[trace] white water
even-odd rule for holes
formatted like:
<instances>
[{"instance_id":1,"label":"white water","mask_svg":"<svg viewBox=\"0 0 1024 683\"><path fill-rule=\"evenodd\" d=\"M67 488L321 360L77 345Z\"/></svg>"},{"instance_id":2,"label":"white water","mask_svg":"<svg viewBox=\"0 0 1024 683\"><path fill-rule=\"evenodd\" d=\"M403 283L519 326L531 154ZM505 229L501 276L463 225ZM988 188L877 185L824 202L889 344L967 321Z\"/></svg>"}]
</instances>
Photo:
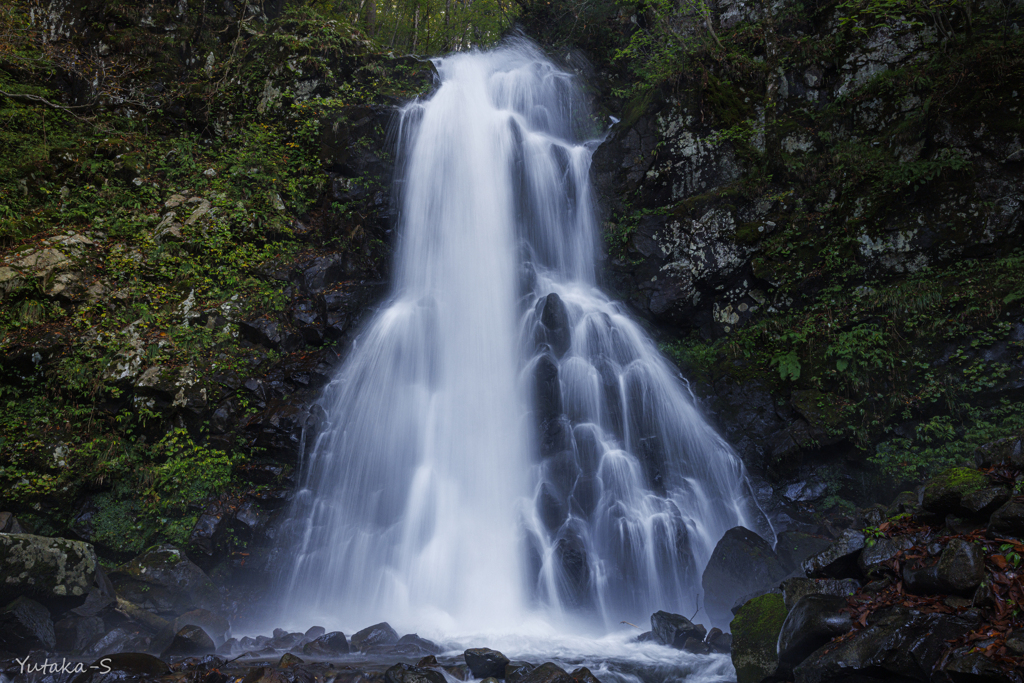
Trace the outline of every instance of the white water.
<instances>
[{"instance_id":1,"label":"white water","mask_svg":"<svg viewBox=\"0 0 1024 683\"><path fill-rule=\"evenodd\" d=\"M429 100L411 103L402 112L399 134L400 236L392 295L363 333L322 401L331 421L303 468L303 480L292 513L297 541L288 560L283 621L356 629L380 621L447 642L483 633L501 634L510 651L519 636L526 651L558 632L609 634L624 620L644 625L658 609L691 615L697 610L701 572L722 533L740 524L770 536L770 528L750 496L742 465L694 408L683 383L639 327L597 288L594 273L596 226L588 174L595 141L581 140L591 124L572 77L558 70L531 44L518 40L492 52L459 54L436 61L441 83Z\"/></svg>"}]
</instances>

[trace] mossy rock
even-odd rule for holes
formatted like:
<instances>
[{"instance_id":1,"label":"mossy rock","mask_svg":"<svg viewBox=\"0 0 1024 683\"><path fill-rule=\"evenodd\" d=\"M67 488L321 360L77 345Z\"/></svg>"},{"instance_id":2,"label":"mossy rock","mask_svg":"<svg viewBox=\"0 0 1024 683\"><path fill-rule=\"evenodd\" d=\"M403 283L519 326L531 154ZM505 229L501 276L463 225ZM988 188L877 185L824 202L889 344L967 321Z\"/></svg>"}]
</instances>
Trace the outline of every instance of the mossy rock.
<instances>
[{"instance_id":1,"label":"mossy rock","mask_svg":"<svg viewBox=\"0 0 1024 683\"><path fill-rule=\"evenodd\" d=\"M987 477L979 471L969 468L950 468L928 481L925 487L922 507L927 511L942 515L955 511L959 508L961 499L965 495L984 488L990 484Z\"/></svg>"},{"instance_id":2,"label":"mossy rock","mask_svg":"<svg viewBox=\"0 0 1024 683\"><path fill-rule=\"evenodd\" d=\"M81 604L95 579L97 568L97 560L93 546L84 542L26 534L0 534L0 605L19 597L27 596L40 601L49 607L64 609Z\"/></svg>"},{"instance_id":3,"label":"mossy rock","mask_svg":"<svg viewBox=\"0 0 1024 683\"><path fill-rule=\"evenodd\" d=\"M764 678L774 673L778 664L777 653L777 640L787 614L783 596L779 594L767 594L748 601L742 606L731 623L730 627L733 639L732 650L732 658L737 677L737 683L759 683Z\"/></svg>"}]
</instances>

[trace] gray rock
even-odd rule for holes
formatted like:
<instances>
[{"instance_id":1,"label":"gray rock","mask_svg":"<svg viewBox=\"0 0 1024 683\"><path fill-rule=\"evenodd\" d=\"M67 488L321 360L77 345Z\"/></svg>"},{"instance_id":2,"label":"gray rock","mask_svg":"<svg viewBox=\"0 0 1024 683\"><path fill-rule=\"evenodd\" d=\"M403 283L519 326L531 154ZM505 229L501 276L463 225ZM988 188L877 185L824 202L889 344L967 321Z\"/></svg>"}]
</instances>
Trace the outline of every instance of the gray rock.
<instances>
[{"instance_id":1,"label":"gray rock","mask_svg":"<svg viewBox=\"0 0 1024 683\"><path fill-rule=\"evenodd\" d=\"M175 633L187 626L199 626L218 646L224 642L230 626L226 619L208 610L200 608L201 609L192 610L181 615L174 620L173 629Z\"/></svg>"},{"instance_id":2,"label":"gray rock","mask_svg":"<svg viewBox=\"0 0 1024 683\"><path fill-rule=\"evenodd\" d=\"M904 587L907 591L916 594L945 594L952 593L969 595L979 586L985 576L984 553L981 547L958 538L952 538L941 552L938 563L932 566L913 570L906 565L903 570Z\"/></svg>"},{"instance_id":3,"label":"gray rock","mask_svg":"<svg viewBox=\"0 0 1024 683\"><path fill-rule=\"evenodd\" d=\"M150 634L135 626L121 626L110 631L88 648L85 654L98 656L129 652L145 651L149 648L151 641Z\"/></svg>"},{"instance_id":4,"label":"gray rock","mask_svg":"<svg viewBox=\"0 0 1024 683\"><path fill-rule=\"evenodd\" d=\"M652 632L659 643L682 650L687 639L696 639L702 643L707 633L706 627L699 624L695 625L688 619L680 615L660 611L651 615Z\"/></svg>"},{"instance_id":5,"label":"gray rock","mask_svg":"<svg viewBox=\"0 0 1024 683\"><path fill-rule=\"evenodd\" d=\"M736 673L738 683L760 683L765 678L773 674L778 666L777 647L778 637L787 615L782 595L769 594L758 597L744 605L730 625L733 638L731 656Z\"/></svg>"},{"instance_id":6,"label":"gray rock","mask_svg":"<svg viewBox=\"0 0 1024 683\"><path fill-rule=\"evenodd\" d=\"M980 652L972 652L970 647L956 649L947 657L941 670L949 679L953 683L1017 683L1019 679Z\"/></svg>"},{"instance_id":7,"label":"gray rock","mask_svg":"<svg viewBox=\"0 0 1024 683\"><path fill-rule=\"evenodd\" d=\"M98 562L92 546L84 542L26 534L0 534L0 603L5 603L21 596L30 597L56 609L68 609L83 603L96 578Z\"/></svg>"},{"instance_id":8,"label":"gray rock","mask_svg":"<svg viewBox=\"0 0 1024 683\"><path fill-rule=\"evenodd\" d=\"M863 533L847 528L827 549L805 561L803 567L807 576L818 578L834 578L839 579L857 576L857 562L861 552L865 546L865 538Z\"/></svg>"},{"instance_id":9,"label":"gray rock","mask_svg":"<svg viewBox=\"0 0 1024 683\"><path fill-rule=\"evenodd\" d=\"M732 646L732 634L723 633L719 628L712 628L705 641L710 647L713 652L723 654L730 654Z\"/></svg>"},{"instance_id":10,"label":"gray rock","mask_svg":"<svg viewBox=\"0 0 1024 683\"><path fill-rule=\"evenodd\" d=\"M790 571L801 567L805 560L825 550L831 545L831 541L824 537L796 531L786 531L778 534L777 541L774 551L785 568Z\"/></svg>"},{"instance_id":11,"label":"gray rock","mask_svg":"<svg viewBox=\"0 0 1024 683\"><path fill-rule=\"evenodd\" d=\"M575 683L568 673L552 662L547 662L532 670L524 677L520 679L520 683Z\"/></svg>"},{"instance_id":12,"label":"gray rock","mask_svg":"<svg viewBox=\"0 0 1024 683\"><path fill-rule=\"evenodd\" d=\"M211 579L181 551L171 545L161 545L133 559L110 574L110 578L119 596L132 603L160 613L179 615L198 608L203 608L215 611L219 608L220 596Z\"/></svg>"},{"instance_id":13,"label":"gray rock","mask_svg":"<svg viewBox=\"0 0 1024 683\"><path fill-rule=\"evenodd\" d=\"M992 514L1010 499L1012 493L1005 487L989 487L965 494L961 497L960 506L962 511L970 515L979 516L988 516Z\"/></svg>"},{"instance_id":14,"label":"gray rock","mask_svg":"<svg viewBox=\"0 0 1024 683\"><path fill-rule=\"evenodd\" d=\"M859 588L859 583L852 579L812 579L792 578L784 581L781 585L783 598L787 609L791 611L798 601L807 595L822 595L840 597L844 597L855 594Z\"/></svg>"},{"instance_id":15,"label":"gray rock","mask_svg":"<svg viewBox=\"0 0 1024 683\"><path fill-rule=\"evenodd\" d=\"M365 651L375 646L396 644L399 639L399 636L390 625L385 622L368 627L351 636L350 641L350 647L360 651Z\"/></svg>"},{"instance_id":16,"label":"gray rock","mask_svg":"<svg viewBox=\"0 0 1024 683\"><path fill-rule=\"evenodd\" d=\"M851 630L852 626L850 614L839 611L847 606L845 598L827 595L806 595L795 604L787 616L778 637L778 655L780 663L792 666L797 665L813 652L833 639Z\"/></svg>"},{"instance_id":17,"label":"gray rock","mask_svg":"<svg viewBox=\"0 0 1024 683\"><path fill-rule=\"evenodd\" d=\"M857 560L857 564L861 572L866 576L873 574L884 567L884 563L892 559L901 551L906 550L914 545L914 539L909 536L899 536L892 538L880 538L870 545L866 545Z\"/></svg>"},{"instance_id":18,"label":"gray rock","mask_svg":"<svg viewBox=\"0 0 1024 683\"><path fill-rule=\"evenodd\" d=\"M1006 535L1019 538L1024 537L1024 497L1015 497L1007 502L994 512L990 518L988 528L990 532L1001 535Z\"/></svg>"},{"instance_id":19,"label":"gray rock","mask_svg":"<svg viewBox=\"0 0 1024 683\"><path fill-rule=\"evenodd\" d=\"M442 651L434 642L420 637L416 634L406 634L401 637L396 644L396 648L404 653L416 656L438 654Z\"/></svg>"},{"instance_id":20,"label":"gray rock","mask_svg":"<svg viewBox=\"0 0 1024 683\"><path fill-rule=\"evenodd\" d=\"M303 645L302 650L304 654L312 656L318 656L333 657L350 653L350 647L344 633L340 632L331 632L322 635Z\"/></svg>"},{"instance_id":21,"label":"gray rock","mask_svg":"<svg viewBox=\"0 0 1024 683\"><path fill-rule=\"evenodd\" d=\"M723 627L733 619L731 609L738 598L771 589L789 573L767 542L755 533L743 527L736 527L727 531L714 550L702 577L706 611L713 624Z\"/></svg>"},{"instance_id":22,"label":"gray rock","mask_svg":"<svg viewBox=\"0 0 1024 683\"><path fill-rule=\"evenodd\" d=\"M467 665L475 678L484 678L488 677L505 678L505 668L511 661L500 652L487 648L474 648L464 651L464 658Z\"/></svg>"},{"instance_id":23,"label":"gray rock","mask_svg":"<svg viewBox=\"0 0 1024 683\"><path fill-rule=\"evenodd\" d=\"M21 596L4 607L0 614L0 650L5 650L18 655L23 655L34 649L53 650L56 644L53 624L50 618L50 614L46 607L32 599Z\"/></svg>"},{"instance_id":24,"label":"gray rock","mask_svg":"<svg viewBox=\"0 0 1024 683\"><path fill-rule=\"evenodd\" d=\"M963 496L988 487L989 483L988 478L979 471L968 468L951 468L926 481L922 499L922 507L926 510L943 516L959 509Z\"/></svg>"},{"instance_id":25,"label":"gray rock","mask_svg":"<svg viewBox=\"0 0 1024 683\"><path fill-rule=\"evenodd\" d=\"M199 626L190 625L182 628L176 632L170 645L163 652L160 658L165 659L172 656L199 656L215 652L216 648L215 643L205 631Z\"/></svg>"}]
</instances>

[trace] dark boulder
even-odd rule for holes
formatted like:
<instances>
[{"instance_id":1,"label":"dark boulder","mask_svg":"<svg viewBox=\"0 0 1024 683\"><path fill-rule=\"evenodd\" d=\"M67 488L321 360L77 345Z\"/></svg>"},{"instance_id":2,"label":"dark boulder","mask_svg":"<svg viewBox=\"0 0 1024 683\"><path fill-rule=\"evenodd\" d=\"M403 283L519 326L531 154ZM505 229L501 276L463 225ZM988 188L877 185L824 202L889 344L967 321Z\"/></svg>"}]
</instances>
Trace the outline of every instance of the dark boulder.
<instances>
[{"instance_id":1,"label":"dark boulder","mask_svg":"<svg viewBox=\"0 0 1024 683\"><path fill-rule=\"evenodd\" d=\"M219 607L220 599L219 593L210 578L180 550L170 545L161 545L135 558L111 573L110 578L119 596L130 602L155 611L177 615L202 607L209 609Z\"/></svg>"},{"instance_id":2,"label":"dark boulder","mask_svg":"<svg viewBox=\"0 0 1024 683\"><path fill-rule=\"evenodd\" d=\"M475 678L485 678L490 677L505 678L505 668L511 661L501 652L486 648L474 648L464 651L464 658L467 665Z\"/></svg>"},{"instance_id":3,"label":"dark boulder","mask_svg":"<svg viewBox=\"0 0 1024 683\"><path fill-rule=\"evenodd\" d=\"M870 576L886 569L886 563L895 557L901 551L909 550L915 543L915 539L910 536L900 536L892 538L880 538L870 545L865 545L857 560L858 569L866 576Z\"/></svg>"},{"instance_id":4,"label":"dark boulder","mask_svg":"<svg viewBox=\"0 0 1024 683\"><path fill-rule=\"evenodd\" d=\"M732 646L732 634L723 633L719 628L712 628L705 640L713 652L721 654L730 654Z\"/></svg>"},{"instance_id":5,"label":"dark boulder","mask_svg":"<svg viewBox=\"0 0 1024 683\"><path fill-rule=\"evenodd\" d=\"M350 647L347 639L344 633L340 632L331 632L319 636L310 642L306 643L301 647L304 654L312 656L316 656L333 657L350 653Z\"/></svg>"},{"instance_id":6,"label":"dark boulder","mask_svg":"<svg viewBox=\"0 0 1024 683\"><path fill-rule=\"evenodd\" d=\"M399 639L397 632L386 622L381 623L368 627L354 634L350 639L350 647L364 652L375 646L390 645L397 643Z\"/></svg>"},{"instance_id":7,"label":"dark boulder","mask_svg":"<svg viewBox=\"0 0 1024 683\"><path fill-rule=\"evenodd\" d=\"M731 609L738 598L762 593L773 588L789 573L780 561L768 542L753 532L743 527L734 527L726 532L715 548L702 576L702 583L706 611L713 624L723 627L732 620Z\"/></svg>"},{"instance_id":8,"label":"dark boulder","mask_svg":"<svg viewBox=\"0 0 1024 683\"><path fill-rule=\"evenodd\" d=\"M824 595L806 595L797 602L788 614L778 637L778 655L780 664L792 666L798 664L820 647L835 638L850 631L852 627L850 614L839 611L846 607L846 600L840 597Z\"/></svg>"},{"instance_id":9,"label":"dark boulder","mask_svg":"<svg viewBox=\"0 0 1024 683\"><path fill-rule=\"evenodd\" d=\"M173 629L176 633L187 626L198 626L218 645L224 642L230 626L226 618L201 608L184 613L175 619L173 625Z\"/></svg>"},{"instance_id":10,"label":"dark boulder","mask_svg":"<svg viewBox=\"0 0 1024 683\"><path fill-rule=\"evenodd\" d=\"M703 625L695 625L688 619L680 615L660 611L651 615L652 632L659 643L682 650L688 639L695 639L702 642L707 632Z\"/></svg>"},{"instance_id":11,"label":"dark boulder","mask_svg":"<svg viewBox=\"0 0 1024 683\"><path fill-rule=\"evenodd\" d=\"M865 537L863 532L847 529L824 551L806 560L803 564L803 568L807 576L817 578L831 578L838 579L855 577L859 575L857 563L861 552L865 546Z\"/></svg>"},{"instance_id":12,"label":"dark boulder","mask_svg":"<svg viewBox=\"0 0 1024 683\"><path fill-rule=\"evenodd\" d=\"M312 626L304 633L304 637L310 640L318 638L326 634L326 628L319 626Z\"/></svg>"},{"instance_id":13,"label":"dark boulder","mask_svg":"<svg viewBox=\"0 0 1024 683\"><path fill-rule=\"evenodd\" d=\"M908 592L921 595L930 594L952 594L971 595L985 577L984 553L981 547L958 538L952 538L941 552L938 562L934 566L912 569L909 565L905 565L903 571L904 587Z\"/></svg>"},{"instance_id":14,"label":"dark boulder","mask_svg":"<svg viewBox=\"0 0 1024 683\"><path fill-rule=\"evenodd\" d=\"M144 630L132 625L118 626L107 633L86 650L87 655L107 655L120 653L144 651L149 649L152 639L151 635Z\"/></svg>"},{"instance_id":15,"label":"dark boulder","mask_svg":"<svg viewBox=\"0 0 1024 683\"><path fill-rule=\"evenodd\" d=\"M583 667L576 669L569 674L572 679L578 683L600 683L600 681L587 667Z\"/></svg>"},{"instance_id":16,"label":"dark boulder","mask_svg":"<svg viewBox=\"0 0 1024 683\"><path fill-rule=\"evenodd\" d=\"M504 675L505 683L520 683L534 670L535 666L527 662L515 661L506 665Z\"/></svg>"},{"instance_id":17,"label":"dark boulder","mask_svg":"<svg viewBox=\"0 0 1024 683\"><path fill-rule=\"evenodd\" d=\"M48 610L41 604L29 598L22 596L5 606L0 613L0 649L19 655L23 655L34 649L53 650L56 644L53 624Z\"/></svg>"},{"instance_id":18,"label":"dark boulder","mask_svg":"<svg viewBox=\"0 0 1024 683\"><path fill-rule=\"evenodd\" d=\"M386 671L384 677L385 683L447 683L447 680L441 672L433 668L412 666L408 664L400 663L393 666Z\"/></svg>"},{"instance_id":19,"label":"dark boulder","mask_svg":"<svg viewBox=\"0 0 1024 683\"><path fill-rule=\"evenodd\" d=\"M1015 497L1004 504L992 514L988 527L989 531L996 534L1012 536L1018 538L1024 537L1024 497Z\"/></svg>"},{"instance_id":20,"label":"dark boulder","mask_svg":"<svg viewBox=\"0 0 1024 683\"><path fill-rule=\"evenodd\" d=\"M540 309L540 322L544 329L543 341L547 343L556 357L562 357L571 345L571 335L568 314L564 303L556 293L551 293L537 302Z\"/></svg>"},{"instance_id":21,"label":"dark boulder","mask_svg":"<svg viewBox=\"0 0 1024 683\"><path fill-rule=\"evenodd\" d=\"M795 531L786 531L778 534L777 541L774 551L785 569L790 571L800 568L805 560L827 549L831 544L830 540L821 536Z\"/></svg>"},{"instance_id":22,"label":"dark boulder","mask_svg":"<svg viewBox=\"0 0 1024 683\"><path fill-rule=\"evenodd\" d=\"M54 631L56 642L56 648L60 651L83 651L104 635L105 631L103 620L97 616L81 616L70 614L54 624Z\"/></svg>"},{"instance_id":23,"label":"dark boulder","mask_svg":"<svg viewBox=\"0 0 1024 683\"><path fill-rule=\"evenodd\" d=\"M787 615L783 597L778 594L766 594L752 600L744 605L730 624L733 639L731 654L737 677L737 683L759 683L766 677L774 673L778 665L777 648L778 637Z\"/></svg>"},{"instance_id":24,"label":"dark boulder","mask_svg":"<svg viewBox=\"0 0 1024 683\"><path fill-rule=\"evenodd\" d=\"M694 638L687 638L681 649L690 653L700 655L708 655L712 653L711 646L701 640Z\"/></svg>"},{"instance_id":25,"label":"dark boulder","mask_svg":"<svg viewBox=\"0 0 1024 683\"><path fill-rule=\"evenodd\" d=\"M163 652L160 658L165 659L172 656L199 656L214 653L216 649L215 643L201 627L193 625L187 625L176 632L169 646Z\"/></svg>"},{"instance_id":26,"label":"dark boulder","mask_svg":"<svg viewBox=\"0 0 1024 683\"><path fill-rule=\"evenodd\" d=\"M1018 683L1020 679L988 657L980 652L973 652L973 645L953 650L945 659L941 671L953 683Z\"/></svg>"},{"instance_id":27,"label":"dark boulder","mask_svg":"<svg viewBox=\"0 0 1024 683\"><path fill-rule=\"evenodd\" d=\"M793 680L797 683L828 683L861 675L898 680L930 681L934 667L948 647L947 641L959 638L975 627L978 623L950 615L924 614L900 607L881 610L872 615L866 628L857 631L849 638L816 651L793 669Z\"/></svg>"},{"instance_id":28,"label":"dark boulder","mask_svg":"<svg viewBox=\"0 0 1024 683\"><path fill-rule=\"evenodd\" d=\"M429 640L420 637L416 634L406 634L401 637L395 645L396 649L408 656L435 655L442 651L436 644Z\"/></svg>"},{"instance_id":29,"label":"dark boulder","mask_svg":"<svg viewBox=\"0 0 1024 683\"><path fill-rule=\"evenodd\" d=\"M960 511L968 516L977 517L988 517L1009 500L1011 496L1010 490L1006 487L998 486L980 489L963 495L960 502Z\"/></svg>"},{"instance_id":30,"label":"dark boulder","mask_svg":"<svg viewBox=\"0 0 1024 683\"><path fill-rule=\"evenodd\" d=\"M844 597L855 594L860 586L856 580L850 579L839 580L835 579L811 579L794 578L785 580L781 585L782 593L787 610L791 610L798 601L805 596L812 595L822 595Z\"/></svg>"},{"instance_id":31,"label":"dark boulder","mask_svg":"<svg viewBox=\"0 0 1024 683\"><path fill-rule=\"evenodd\" d=\"M532 670L524 677L519 679L519 683L575 683L570 675L555 664L550 662L546 662Z\"/></svg>"},{"instance_id":32,"label":"dark boulder","mask_svg":"<svg viewBox=\"0 0 1024 683\"><path fill-rule=\"evenodd\" d=\"M983 473L971 468L951 468L927 481L923 492L922 505L925 510L943 516L949 513L957 511L960 507L963 496L981 490L989 485L988 479Z\"/></svg>"}]
</instances>

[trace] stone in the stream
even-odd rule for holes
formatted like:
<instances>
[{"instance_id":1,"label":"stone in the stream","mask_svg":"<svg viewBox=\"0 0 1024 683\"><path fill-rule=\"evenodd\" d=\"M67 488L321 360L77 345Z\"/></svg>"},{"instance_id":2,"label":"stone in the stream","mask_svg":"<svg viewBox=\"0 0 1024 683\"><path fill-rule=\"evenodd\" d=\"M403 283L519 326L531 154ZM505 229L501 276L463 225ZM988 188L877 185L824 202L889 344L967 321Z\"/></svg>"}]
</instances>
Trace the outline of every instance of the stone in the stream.
<instances>
[{"instance_id":1,"label":"stone in the stream","mask_svg":"<svg viewBox=\"0 0 1024 683\"><path fill-rule=\"evenodd\" d=\"M163 651L161 658L165 659L172 656L198 656L215 652L216 647L212 639L200 626L188 625L176 632L169 646Z\"/></svg>"},{"instance_id":2,"label":"stone in the stream","mask_svg":"<svg viewBox=\"0 0 1024 683\"><path fill-rule=\"evenodd\" d=\"M406 634L401 637L395 645L396 649L409 656L418 656L430 654L438 654L441 650L436 644L429 640L420 637L416 634Z\"/></svg>"},{"instance_id":3,"label":"stone in the stream","mask_svg":"<svg viewBox=\"0 0 1024 683\"><path fill-rule=\"evenodd\" d=\"M572 677L565 671L552 662L547 662L532 670L524 677L518 683L574 683Z\"/></svg>"},{"instance_id":4,"label":"stone in the stream","mask_svg":"<svg viewBox=\"0 0 1024 683\"><path fill-rule=\"evenodd\" d=\"M285 668L304 663L304 661L296 655L292 653L285 653L280 659L278 663L278 668Z\"/></svg>"},{"instance_id":5,"label":"stone in the stream","mask_svg":"<svg viewBox=\"0 0 1024 683\"><path fill-rule=\"evenodd\" d=\"M0 650L5 650L17 655L23 655L34 649L52 650L56 643L53 624L48 610L41 604L29 598L22 596L6 605L0 613Z\"/></svg>"},{"instance_id":6,"label":"stone in the stream","mask_svg":"<svg viewBox=\"0 0 1024 683\"><path fill-rule=\"evenodd\" d=\"M365 651L375 646L396 644L399 639L397 632L386 622L382 622L363 629L351 636L349 640L350 647L360 651Z\"/></svg>"},{"instance_id":7,"label":"stone in the stream","mask_svg":"<svg viewBox=\"0 0 1024 683\"><path fill-rule=\"evenodd\" d=\"M326 628L319 626L311 626L304 634L305 638L312 640L318 638L326 633Z\"/></svg>"},{"instance_id":8,"label":"stone in the stream","mask_svg":"<svg viewBox=\"0 0 1024 683\"><path fill-rule=\"evenodd\" d=\"M571 341L568 315L565 305L556 293L551 293L537 302L541 308L540 321L545 331L545 340L549 345L556 356L561 357L569 348Z\"/></svg>"},{"instance_id":9,"label":"stone in the stream","mask_svg":"<svg viewBox=\"0 0 1024 683\"><path fill-rule=\"evenodd\" d=\"M572 679L578 683L601 683L599 679L586 667L582 667L576 669L569 674Z\"/></svg>"},{"instance_id":10,"label":"stone in the stream","mask_svg":"<svg viewBox=\"0 0 1024 683\"><path fill-rule=\"evenodd\" d=\"M659 611L651 615L652 632L659 643L682 650L688 639L695 639L702 642L707 632L703 625L695 625L688 619L680 615Z\"/></svg>"},{"instance_id":11,"label":"stone in the stream","mask_svg":"<svg viewBox=\"0 0 1024 683\"><path fill-rule=\"evenodd\" d=\"M505 678L505 667L511 662L506 656L498 651L487 648L473 648L465 650L464 657L467 665L475 678L483 678L490 677Z\"/></svg>"},{"instance_id":12,"label":"stone in the stream","mask_svg":"<svg viewBox=\"0 0 1024 683\"><path fill-rule=\"evenodd\" d=\"M349 643L344 633L339 632L326 633L303 645L302 648L303 653L312 656L334 657L350 653Z\"/></svg>"},{"instance_id":13,"label":"stone in the stream","mask_svg":"<svg viewBox=\"0 0 1024 683\"><path fill-rule=\"evenodd\" d=\"M908 566L904 566L903 573L904 587L908 592L921 595L932 594L947 594L952 593L966 595L971 594L981 583L985 576L984 553L981 547L958 538L952 538L941 552L938 563L932 566L913 570Z\"/></svg>"},{"instance_id":14,"label":"stone in the stream","mask_svg":"<svg viewBox=\"0 0 1024 683\"><path fill-rule=\"evenodd\" d=\"M734 527L726 532L715 548L702 576L702 586L704 591L705 609L713 624L724 628L732 619L732 607L740 597L760 594L774 588L788 573L767 541L745 527Z\"/></svg>"},{"instance_id":15,"label":"stone in the stream","mask_svg":"<svg viewBox=\"0 0 1024 683\"><path fill-rule=\"evenodd\" d=\"M386 671L384 677L385 683L447 683L445 675L433 668L419 667L402 663L393 666Z\"/></svg>"},{"instance_id":16,"label":"stone in the stream","mask_svg":"<svg viewBox=\"0 0 1024 683\"><path fill-rule=\"evenodd\" d=\"M779 662L791 666L795 666L820 647L833 639L851 630L852 626L850 614L839 611L846 607L846 598L827 595L806 595L796 602L786 618L778 637L778 652Z\"/></svg>"},{"instance_id":17,"label":"stone in the stream","mask_svg":"<svg viewBox=\"0 0 1024 683\"><path fill-rule=\"evenodd\" d=\"M712 628L705 640L713 652L721 654L730 654L732 646L732 635L723 632L717 628Z\"/></svg>"},{"instance_id":18,"label":"stone in the stream","mask_svg":"<svg viewBox=\"0 0 1024 683\"><path fill-rule=\"evenodd\" d=\"M520 683L536 666L527 662L515 661L506 665L504 675L505 683Z\"/></svg>"},{"instance_id":19,"label":"stone in the stream","mask_svg":"<svg viewBox=\"0 0 1024 683\"><path fill-rule=\"evenodd\" d=\"M750 601L743 606L730 625L733 639L731 654L737 677L737 683L760 683L762 679L774 673L778 665L777 650L778 637L787 614L782 594L766 594Z\"/></svg>"}]
</instances>

